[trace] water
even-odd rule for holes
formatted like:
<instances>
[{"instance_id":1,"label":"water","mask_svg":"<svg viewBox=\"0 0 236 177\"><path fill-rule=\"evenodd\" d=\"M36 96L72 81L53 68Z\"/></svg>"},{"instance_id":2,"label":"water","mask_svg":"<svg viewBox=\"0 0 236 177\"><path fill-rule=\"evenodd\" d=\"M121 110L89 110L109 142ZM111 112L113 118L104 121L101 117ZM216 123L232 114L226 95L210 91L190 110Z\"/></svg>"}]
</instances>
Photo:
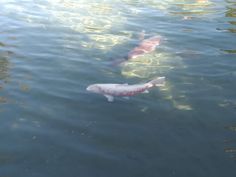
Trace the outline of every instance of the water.
<instances>
[{"instance_id":1,"label":"water","mask_svg":"<svg viewBox=\"0 0 236 177\"><path fill-rule=\"evenodd\" d=\"M135 0L110 1L64 0L19 0L0 0L0 112L0 177L8 177L79 177L159 177L223 177L236 177L236 172L236 54L236 4L234 0L178 0ZM105 97L87 92L85 87L94 83L141 83L158 76L165 76L167 80L166 86L161 89L152 89L149 94L140 94L128 100L120 98L109 104ZM154 52L126 63L119 67L111 67L109 63L126 55L139 41L139 35L142 30L146 30L146 38L160 34L163 38L161 45Z\"/></svg>"}]
</instances>

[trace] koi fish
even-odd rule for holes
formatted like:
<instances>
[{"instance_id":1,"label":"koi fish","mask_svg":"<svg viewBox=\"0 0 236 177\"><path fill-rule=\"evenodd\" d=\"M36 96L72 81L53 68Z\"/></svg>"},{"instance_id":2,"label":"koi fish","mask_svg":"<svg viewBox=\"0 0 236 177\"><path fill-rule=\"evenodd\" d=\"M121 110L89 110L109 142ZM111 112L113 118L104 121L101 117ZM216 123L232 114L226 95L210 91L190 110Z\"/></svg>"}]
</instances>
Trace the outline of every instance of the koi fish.
<instances>
[{"instance_id":1,"label":"koi fish","mask_svg":"<svg viewBox=\"0 0 236 177\"><path fill-rule=\"evenodd\" d=\"M149 53L155 50L158 45L160 45L160 40L161 40L160 36L153 36L153 37L143 40L139 45L129 52L127 57L128 61L130 59L138 58L136 57L142 56L147 53Z\"/></svg>"},{"instance_id":2,"label":"koi fish","mask_svg":"<svg viewBox=\"0 0 236 177\"><path fill-rule=\"evenodd\" d=\"M142 84L136 84L132 85L124 84L97 84L89 85L86 90L94 93L101 94L105 96L109 102L112 102L114 100L114 96L118 96L125 97L133 96L140 93L148 93L148 90L153 87L155 86L159 87L160 86L164 86L165 82L165 77L159 77L149 82Z\"/></svg>"},{"instance_id":3,"label":"koi fish","mask_svg":"<svg viewBox=\"0 0 236 177\"><path fill-rule=\"evenodd\" d=\"M136 57L142 56L148 53L150 53L154 51L159 44L160 46L161 38L160 36L154 36L147 39L142 40L137 47L136 47L129 52L128 52L127 56L126 56L121 59L117 60L114 63L113 61L113 65L118 65L128 60L138 58ZM142 38L145 36L141 37Z\"/></svg>"}]
</instances>

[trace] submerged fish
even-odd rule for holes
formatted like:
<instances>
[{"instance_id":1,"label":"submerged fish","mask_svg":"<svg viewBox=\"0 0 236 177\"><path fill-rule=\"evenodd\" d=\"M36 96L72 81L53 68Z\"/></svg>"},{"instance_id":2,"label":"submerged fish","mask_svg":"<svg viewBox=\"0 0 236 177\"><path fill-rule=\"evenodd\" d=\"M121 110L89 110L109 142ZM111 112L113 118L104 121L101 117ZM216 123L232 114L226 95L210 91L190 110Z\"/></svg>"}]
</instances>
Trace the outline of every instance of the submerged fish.
<instances>
[{"instance_id":1,"label":"submerged fish","mask_svg":"<svg viewBox=\"0 0 236 177\"><path fill-rule=\"evenodd\" d=\"M110 102L112 102L114 100L114 96L128 97L131 96L141 93L148 93L148 89L149 89L155 86L164 86L165 81L165 77L159 77L149 82L142 84L136 84L132 85L124 84L95 84L88 86L86 90L91 92L104 95L108 100Z\"/></svg>"},{"instance_id":2,"label":"submerged fish","mask_svg":"<svg viewBox=\"0 0 236 177\"><path fill-rule=\"evenodd\" d=\"M154 51L159 44L160 46L161 38L160 36L154 36L149 38L148 38L141 41L138 45L138 46L131 50L124 58L117 60L114 63L113 61L113 65L118 65L128 60L137 58L138 57L143 56L145 54L150 53ZM143 38L142 36L141 38Z\"/></svg>"},{"instance_id":3,"label":"submerged fish","mask_svg":"<svg viewBox=\"0 0 236 177\"><path fill-rule=\"evenodd\" d=\"M133 59L143 55L147 53L149 53L155 50L156 48L156 46L160 45L160 40L161 40L160 36L153 36L153 37L146 39L142 41L141 42L140 44L128 53L127 59L130 60L128 59Z\"/></svg>"}]
</instances>

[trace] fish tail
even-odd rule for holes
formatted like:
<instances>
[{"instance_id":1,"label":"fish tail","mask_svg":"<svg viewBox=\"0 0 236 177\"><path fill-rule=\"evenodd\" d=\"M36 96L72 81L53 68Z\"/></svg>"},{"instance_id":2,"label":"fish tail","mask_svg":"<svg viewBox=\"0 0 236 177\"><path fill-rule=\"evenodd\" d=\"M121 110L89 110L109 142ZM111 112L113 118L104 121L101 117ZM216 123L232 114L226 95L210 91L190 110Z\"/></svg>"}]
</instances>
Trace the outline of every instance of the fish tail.
<instances>
[{"instance_id":1,"label":"fish tail","mask_svg":"<svg viewBox=\"0 0 236 177\"><path fill-rule=\"evenodd\" d=\"M125 56L125 57L118 59L114 61L113 61L111 65L114 66L118 66L122 64L123 63L128 60L128 56Z\"/></svg>"},{"instance_id":2,"label":"fish tail","mask_svg":"<svg viewBox=\"0 0 236 177\"><path fill-rule=\"evenodd\" d=\"M111 63L111 66L118 66L122 64L122 63L126 61L125 59L118 59L114 61Z\"/></svg>"},{"instance_id":3,"label":"fish tail","mask_svg":"<svg viewBox=\"0 0 236 177\"><path fill-rule=\"evenodd\" d=\"M149 82L147 83L150 84L150 86L164 86L165 84L165 77L159 77L157 78L156 78L152 80Z\"/></svg>"}]
</instances>

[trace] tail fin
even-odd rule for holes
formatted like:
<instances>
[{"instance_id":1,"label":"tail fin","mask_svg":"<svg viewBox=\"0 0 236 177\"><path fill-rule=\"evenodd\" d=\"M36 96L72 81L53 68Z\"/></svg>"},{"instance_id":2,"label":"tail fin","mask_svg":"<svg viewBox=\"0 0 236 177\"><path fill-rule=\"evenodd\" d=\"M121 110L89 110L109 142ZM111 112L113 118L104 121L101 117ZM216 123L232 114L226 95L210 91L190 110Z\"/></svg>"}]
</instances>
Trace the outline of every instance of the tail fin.
<instances>
[{"instance_id":1,"label":"tail fin","mask_svg":"<svg viewBox=\"0 0 236 177\"><path fill-rule=\"evenodd\" d=\"M123 58L117 59L116 60L112 62L111 66L118 66L124 63L125 62L129 59L128 56L124 56Z\"/></svg>"},{"instance_id":2,"label":"tail fin","mask_svg":"<svg viewBox=\"0 0 236 177\"><path fill-rule=\"evenodd\" d=\"M148 83L151 84L153 86L164 86L165 84L165 77L159 77L157 78L152 80Z\"/></svg>"},{"instance_id":3,"label":"tail fin","mask_svg":"<svg viewBox=\"0 0 236 177\"><path fill-rule=\"evenodd\" d=\"M126 59L122 58L120 59L118 59L112 62L111 66L118 66L122 64L123 62L128 61Z\"/></svg>"}]
</instances>

